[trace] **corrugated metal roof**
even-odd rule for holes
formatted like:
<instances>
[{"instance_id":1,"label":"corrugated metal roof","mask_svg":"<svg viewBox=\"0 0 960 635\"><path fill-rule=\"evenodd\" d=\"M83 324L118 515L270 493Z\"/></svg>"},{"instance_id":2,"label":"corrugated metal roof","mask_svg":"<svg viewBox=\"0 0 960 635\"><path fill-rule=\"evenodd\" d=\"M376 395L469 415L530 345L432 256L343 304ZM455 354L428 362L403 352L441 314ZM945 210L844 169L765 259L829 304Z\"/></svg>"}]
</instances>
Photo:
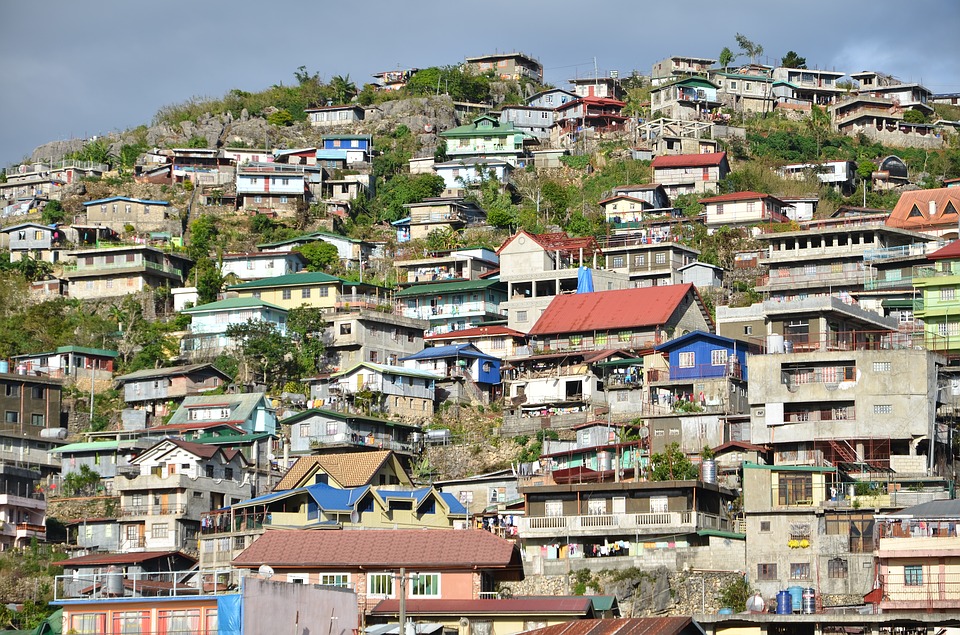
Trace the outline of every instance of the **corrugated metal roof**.
<instances>
[{"instance_id":1,"label":"corrugated metal roof","mask_svg":"<svg viewBox=\"0 0 960 635\"><path fill-rule=\"evenodd\" d=\"M527 631L525 635L673 635L702 634L706 632L690 617L675 616L671 617L661 617L578 620L534 630Z\"/></svg>"},{"instance_id":2,"label":"corrugated metal roof","mask_svg":"<svg viewBox=\"0 0 960 635\"><path fill-rule=\"evenodd\" d=\"M661 156L655 157L651 164L653 168L696 167L718 166L726 160L726 152L719 152L717 153L687 154L677 155Z\"/></svg>"},{"instance_id":3,"label":"corrugated metal roof","mask_svg":"<svg viewBox=\"0 0 960 635\"><path fill-rule=\"evenodd\" d=\"M69 566L67 567L106 565L113 564L136 564L160 558L175 556L196 562L196 559L177 551L146 551L142 552L91 554L52 563L56 566Z\"/></svg>"},{"instance_id":4,"label":"corrugated metal roof","mask_svg":"<svg viewBox=\"0 0 960 635\"><path fill-rule=\"evenodd\" d=\"M744 201L770 199L783 203L781 200L768 194L761 193L750 191L743 191L739 192L734 192L698 200L701 203L713 203L737 201Z\"/></svg>"},{"instance_id":5,"label":"corrugated metal roof","mask_svg":"<svg viewBox=\"0 0 960 635\"><path fill-rule=\"evenodd\" d=\"M416 284L401 290L395 294L397 298L460 292L486 289L501 283L498 279L483 279L479 280L468 280L440 283L420 284Z\"/></svg>"},{"instance_id":6,"label":"corrugated metal roof","mask_svg":"<svg viewBox=\"0 0 960 635\"><path fill-rule=\"evenodd\" d=\"M443 614L470 615L492 614L496 615L511 614L531 614L538 615L549 614L586 615L591 611L593 604L588 597L544 598L474 599L406 599L406 609L408 613L435 615ZM371 615L396 615L399 610L399 599L389 599L380 601L371 611Z\"/></svg>"},{"instance_id":7,"label":"corrugated metal roof","mask_svg":"<svg viewBox=\"0 0 960 635\"><path fill-rule=\"evenodd\" d=\"M681 304L682 299L693 291L693 284L674 285L561 295L554 298L530 331L529 335L540 335L566 333L580 333L598 330L621 329L656 326L665 324Z\"/></svg>"}]
</instances>

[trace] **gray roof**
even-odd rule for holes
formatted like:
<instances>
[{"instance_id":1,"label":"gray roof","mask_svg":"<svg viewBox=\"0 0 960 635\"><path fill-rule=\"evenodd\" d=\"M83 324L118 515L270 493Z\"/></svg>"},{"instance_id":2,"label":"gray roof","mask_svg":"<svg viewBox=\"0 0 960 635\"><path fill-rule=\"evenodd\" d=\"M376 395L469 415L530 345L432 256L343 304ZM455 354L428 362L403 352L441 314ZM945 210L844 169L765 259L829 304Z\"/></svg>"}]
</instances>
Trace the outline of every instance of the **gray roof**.
<instances>
[{"instance_id":1,"label":"gray roof","mask_svg":"<svg viewBox=\"0 0 960 635\"><path fill-rule=\"evenodd\" d=\"M904 518L929 519L960 519L960 499L953 499L951 500L936 500L923 503L907 508L895 513L877 515L878 518L895 518L899 519Z\"/></svg>"},{"instance_id":2,"label":"gray roof","mask_svg":"<svg viewBox=\"0 0 960 635\"><path fill-rule=\"evenodd\" d=\"M208 368L221 375L226 379L231 379L230 377L209 363L196 364L163 368L145 369L126 374L115 378L115 381L122 382L148 378L187 375Z\"/></svg>"},{"instance_id":3,"label":"gray roof","mask_svg":"<svg viewBox=\"0 0 960 635\"><path fill-rule=\"evenodd\" d=\"M226 405L231 406L231 415L229 419L222 422L227 423L242 422L249 419L256 407L265 397L265 393L244 393L240 394L215 395L207 396L187 396L181 405L172 416L167 425L194 423L203 423L199 421L191 421L188 417L188 408L207 405L211 406Z\"/></svg>"}]
</instances>

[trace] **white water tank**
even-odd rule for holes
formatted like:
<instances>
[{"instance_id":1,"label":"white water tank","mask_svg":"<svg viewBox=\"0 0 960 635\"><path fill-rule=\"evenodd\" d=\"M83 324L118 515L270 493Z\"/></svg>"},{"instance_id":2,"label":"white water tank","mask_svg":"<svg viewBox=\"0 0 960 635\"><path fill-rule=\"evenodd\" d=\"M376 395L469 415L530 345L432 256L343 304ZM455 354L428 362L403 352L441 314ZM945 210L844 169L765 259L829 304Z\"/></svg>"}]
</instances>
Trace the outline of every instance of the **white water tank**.
<instances>
[{"instance_id":1,"label":"white water tank","mask_svg":"<svg viewBox=\"0 0 960 635\"><path fill-rule=\"evenodd\" d=\"M780 353L781 354L785 352L784 345L784 339L783 335L774 333L767 336L767 353L770 354Z\"/></svg>"}]
</instances>

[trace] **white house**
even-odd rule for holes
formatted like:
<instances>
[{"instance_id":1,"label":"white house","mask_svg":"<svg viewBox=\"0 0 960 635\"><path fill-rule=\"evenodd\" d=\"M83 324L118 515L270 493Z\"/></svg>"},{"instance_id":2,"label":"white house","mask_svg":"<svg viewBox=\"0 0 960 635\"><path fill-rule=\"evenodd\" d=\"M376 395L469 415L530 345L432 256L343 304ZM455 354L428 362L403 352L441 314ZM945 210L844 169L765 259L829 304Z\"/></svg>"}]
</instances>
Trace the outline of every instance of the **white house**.
<instances>
[{"instance_id":1,"label":"white house","mask_svg":"<svg viewBox=\"0 0 960 635\"><path fill-rule=\"evenodd\" d=\"M747 191L727 194L701 199L700 203L705 205L706 219L705 223L708 228L714 228L725 225L732 225L741 226L764 222L785 222L789 220L783 210L785 204L779 199L767 194Z\"/></svg>"},{"instance_id":2,"label":"white house","mask_svg":"<svg viewBox=\"0 0 960 635\"><path fill-rule=\"evenodd\" d=\"M434 171L444 179L445 189L456 190L480 184L486 180L494 179L501 183L507 183L512 166L505 161L497 159L471 158L463 158L436 164L434 166Z\"/></svg>"},{"instance_id":3,"label":"white house","mask_svg":"<svg viewBox=\"0 0 960 635\"><path fill-rule=\"evenodd\" d=\"M254 297L231 298L182 310L193 318L189 327L190 333L181 340L181 354L186 357L197 358L216 355L234 344L226 334L227 329L232 325L245 323L249 320L259 320L273 324L281 333L285 333L287 310Z\"/></svg>"},{"instance_id":4,"label":"white house","mask_svg":"<svg viewBox=\"0 0 960 635\"><path fill-rule=\"evenodd\" d=\"M230 254L224 255L222 261L222 275L225 277L231 274L244 281L248 281L296 273L304 269L306 262L302 255L298 252L292 251L280 252L261 252Z\"/></svg>"}]
</instances>

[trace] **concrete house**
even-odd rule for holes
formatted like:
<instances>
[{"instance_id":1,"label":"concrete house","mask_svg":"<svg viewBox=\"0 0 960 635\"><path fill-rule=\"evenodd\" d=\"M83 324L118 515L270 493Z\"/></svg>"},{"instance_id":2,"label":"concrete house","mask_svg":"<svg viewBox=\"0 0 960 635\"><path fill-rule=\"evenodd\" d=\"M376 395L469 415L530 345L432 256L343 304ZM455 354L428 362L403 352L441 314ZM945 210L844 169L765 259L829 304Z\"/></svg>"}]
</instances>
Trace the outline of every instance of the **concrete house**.
<instances>
[{"instance_id":1,"label":"concrete house","mask_svg":"<svg viewBox=\"0 0 960 635\"><path fill-rule=\"evenodd\" d=\"M335 106L331 105L322 107L304 109L311 126L324 128L328 128L342 126L349 126L364 120L364 109L358 105L350 104Z\"/></svg>"},{"instance_id":2,"label":"concrete house","mask_svg":"<svg viewBox=\"0 0 960 635\"><path fill-rule=\"evenodd\" d=\"M709 154L658 156L653 161L654 181L661 184L672 200L679 194L696 193L704 193L716 190L720 181L728 175L730 170L725 151Z\"/></svg>"},{"instance_id":3,"label":"concrete house","mask_svg":"<svg viewBox=\"0 0 960 635\"><path fill-rule=\"evenodd\" d=\"M434 415L435 385L440 376L433 373L395 366L362 362L353 367L331 376L330 391L337 406L349 406L353 411L366 410L398 417L402 421L417 423L429 420Z\"/></svg>"},{"instance_id":4,"label":"concrete house","mask_svg":"<svg viewBox=\"0 0 960 635\"><path fill-rule=\"evenodd\" d=\"M236 171L237 204L240 209L259 212L271 212L283 217L294 217L299 206L309 202L310 176L304 166L272 163L249 163L239 166Z\"/></svg>"},{"instance_id":5,"label":"concrete house","mask_svg":"<svg viewBox=\"0 0 960 635\"><path fill-rule=\"evenodd\" d=\"M502 360L507 357L512 357L518 354L518 349L526 342L526 335L520 332L501 325L489 325L425 336L424 341L431 346L440 346L448 344L473 344L478 350Z\"/></svg>"},{"instance_id":6,"label":"concrete house","mask_svg":"<svg viewBox=\"0 0 960 635\"><path fill-rule=\"evenodd\" d=\"M261 433L276 434L276 411L264 393L242 393L234 394L203 396L187 396L166 425L173 427L182 426L197 429L207 426L232 425L247 434L256 434Z\"/></svg>"},{"instance_id":7,"label":"concrete house","mask_svg":"<svg viewBox=\"0 0 960 635\"><path fill-rule=\"evenodd\" d=\"M91 378L96 382L112 381L115 360L119 355L118 351L76 346L62 346L51 352L30 353L11 357L12 362L18 374L34 375L56 379L62 379L70 383L83 384L89 389Z\"/></svg>"},{"instance_id":8,"label":"concrete house","mask_svg":"<svg viewBox=\"0 0 960 635\"><path fill-rule=\"evenodd\" d=\"M542 83L543 77L543 68L539 61L532 57L523 53L515 52L511 53L500 53L466 58L465 67L476 74L482 75L491 74L499 79L519 81L523 77L531 79L538 83Z\"/></svg>"},{"instance_id":9,"label":"concrete house","mask_svg":"<svg viewBox=\"0 0 960 635\"><path fill-rule=\"evenodd\" d=\"M550 139L550 131L555 121L555 107L522 105L502 105L499 112L499 120L505 123L510 123L517 129L542 140Z\"/></svg>"},{"instance_id":10,"label":"concrete house","mask_svg":"<svg viewBox=\"0 0 960 635\"><path fill-rule=\"evenodd\" d=\"M767 76L736 73L718 72L712 72L710 79L718 85L717 96L722 104L735 112L750 113L762 113L773 112L775 97L773 90L773 79Z\"/></svg>"},{"instance_id":11,"label":"concrete house","mask_svg":"<svg viewBox=\"0 0 960 635\"><path fill-rule=\"evenodd\" d=\"M506 297L504 286L496 277L473 280L455 280L444 282L413 284L397 292L394 297L403 316L429 322L429 326L425 332L425 336L478 327L481 323L501 319L501 306Z\"/></svg>"},{"instance_id":12,"label":"concrete house","mask_svg":"<svg viewBox=\"0 0 960 635\"><path fill-rule=\"evenodd\" d=\"M281 334L286 332L287 309L254 297L234 297L185 309L181 312L190 315L192 319L189 328L189 333L182 338L180 347L182 357L195 360L211 359L223 351L236 345L233 339L227 336L227 331L231 325L244 325L249 320L263 321L273 325Z\"/></svg>"},{"instance_id":13,"label":"concrete house","mask_svg":"<svg viewBox=\"0 0 960 635\"><path fill-rule=\"evenodd\" d=\"M632 287L646 287L688 283L683 277L684 268L696 262L700 252L680 242L681 236L678 231L680 219L674 218L672 213L666 216L658 215L637 214L642 220L628 221L630 211L617 211L620 223L613 223L615 229L613 234L600 238L598 242L603 251L607 270L627 275ZM634 203L625 199L612 203L619 208Z\"/></svg>"},{"instance_id":14,"label":"concrete house","mask_svg":"<svg viewBox=\"0 0 960 635\"><path fill-rule=\"evenodd\" d=\"M224 254L222 258L222 267L221 272L224 277L231 275L242 281L249 281L290 274L297 273L305 268L307 262L300 253L295 251L281 252L259 252L235 254Z\"/></svg>"},{"instance_id":15,"label":"concrete house","mask_svg":"<svg viewBox=\"0 0 960 635\"><path fill-rule=\"evenodd\" d=\"M596 133L621 132L626 130L626 123L629 118L621 113L626 103L615 99L592 96L586 96L563 104L557 107L555 117L558 135L566 134L573 135L585 129L591 129Z\"/></svg>"},{"instance_id":16,"label":"concrete house","mask_svg":"<svg viewBox=\"0 0 960 635\"><path fill-rule=\"evenodd\" d=\"M59 262L62 256L61 246L65 241L65 234L63 230L56 227L32 223L23 223L6 227L2 231L8 235L8 244L11 262L18 262L25 257L52 263Z\"/></svg>"},{"instance_id":17,"label":"concrete house","mask_svg":"<svg viewBox=\"0 0 960 635\"><path fill-rule=\"evenodd\" d=\"M911 300L912 318L922 322L924 346L928 349L938 351L945 355L954 356L960 349L960 304L957 299L956 289L960 287L960 242L955 241L927 256L927 261L915 267L912 283L913 294Z\"/></svg>"},{"instance_id":18,"label":"concrete house","mask_svg":"<svg viewBox=\"0 0 960 635\"><path fill-rule=\"evenodd\" d=\"M841 95L845 94L845 90L836 86L837 82L847 74L843 71L810 69L801 69L781 67L773 68L772 78L776 80L787 82L793 86L795 98L801 100L810 102L811 104L823 106L835 103Z\"/></svg>"},{"instance_id":19,"label":"concrete house","mask_svg":"<svg viewBox=\"0 0 960 635\"><path fill-rule=\"evenodd\" d=\"M310 453L320 451L328 452L337 449L355 451L389 450L407 459L415 455L419 448L418 440L420 433L419 426L316 406L281 420L280 424L286 426L291 452L302 457Z\"/></svg>"},{"instance_id":20,"label":"concrete house","mask_svg":"<svg viewBox=\"0 0 960 635\"><path fill-rule=\"evenodd\" d=\"M499 268L499 258L495 252L486 248L460 248L447 251L429 253L423 258L396 259L393 266L397 269L400 284L408 283L437 282L459 280L478 280Z\"/></svg>"},{"instance_id":21,"label":"concrete house","mask_svg":"<svg viewBox=\"0 0 960 635\"><path fill-rule=\"evenodd\" d=\"M124 232L127 225L133 226L135 232L140 233L170 231L170 222L171 209L169 201L148 200L119 196L84 202L84 207L88 224L106 226L118 233Z\"/></svg>"},{"instance_id":22,"label":"concrete house","mask_svg":"<svg viewBox=\"0 0 960 635\"><path fill-rule=\"evenodd\" d=\"M619 77L609 76L607 77L582 77L567 80L571 87L574 93L578 97L597 97L618 100L623 100L625 93ZM558 105L561 105L566 102L561 101Z\"/></svg>"},{"instance_id":23,"label":"concrete house","mask_svg":"<svg viewBox=\"0 0 960 635\"><path fill-rule=\"evenodd\" d=\"M382 249L375 243L349 237L329 232L317 231L294 238L272 243L266 243L257 245L258 250L262 252L287 252L313 242L326 242L335 246L341 261L346 267L358 267L361 261L369 262L370 259L382 257Z\"/></svg>"},{"instance_id":24,"label":"concrete house","mask_svg":"<svg viewBox=\"0 0 960 635\"><path fill-rule=\"evenodd\" d=\"M513 167L510 163L496 159L474 158L464 158L433 165L435 173L443 178L445 190L453 192L457 192L481 185L488 180L494 180L502 184L506 184Z\"/></svg>"},{"instance_id":25,"label":"concrete house","mask_svg":"<svg viewBox=\"0 0 960 635\"><path fill-rule=\"evenodd\" d=\"M651 112L659 113L671 119L684 120L699 120L708 118L711 111L721 105L718 93L718 85L702 77L688 77L655 87L651 92Z\"/></svg>"},{"instance_id":26,"label":"concrete house","mask_svg":"<svg viewBox=\"0 0 960 635\"><path fill-rule=\"evenodd\" d=\"M399 359L405 367L434 373L442 377L437 383L437 398L439 402L449 401L458 402L477 402L486 404L499 396L501 383L500 368L500 359L482 352L471 344L449 344L427 348L419 352Z\"/></svg>"},{"instance_id":27,"label":"concrete house","mask_svg":"<svg viewBox=\"0 0 960 635\"><path fill-rule=\"evenodd\" d=\"M324 354L326 367L335 370L346 369L364 361L397 365L400 358L423 349L424 333L429 327L429 322L395 313L359 308L351 311L338 311L327 318L329 324L323 336L326 347Z\"/></svg>"},{"instance_id":28,"label":"concrete house","mask_svg":"<svg viewBox=\"0 0 960 635\"><path fill-rule=\"evenodd\" d=\"M35 539L43 543L46 539L46 501L42 493L38 493L37 488L42 476L40 472L4 461L0 466L0 520L0 549L6 551L15 548L27 547Z\"/></svg>"},{"instance_id":29,"label":"concrete house","mask_svg":"<svg viewBox=\"0 0 960 635\"><path fill-rule=\"evenodd\" d=\"M767 194L745 191L700 199L700 203L704 205L706 217L705 223L709 229L715 229L721 226L743 227L759 223L781 223L789 220L783 210L785 204L779 199Z\"/></svg>"},{"instance_id":30,"label":"concrete house","mask_svg":"<svg viewBox=\"0 0 960 635\"><path fill-rule=\"evenodd\" d=\"M217 388L232 381L232 377L208 363L155 369L146 369L116 377L115 382L123 391L123 397L128 409L134 411L141 416L143 425L150 425L156 419L171 414L185 397L200 394ZM126 421L128 414L125 410L124 415Z\"/></svg>"},{"instance_id":31,"label":"concrete house","mask_svg":"<svg viewBox=\"0 0 960 635\"><path fill-rule=\"evenodd\" d=\"M227 290L237 292L240 300L252 300L259 299L286 310L294 309L303 306L322 309L326 312L355 307L372 308L388 303L387 295L383 289L373 285L347 280L321 272L302 271L297 273L271 277L230 286Z\"/></svg>"},{"instance_id":32,"label":"concrete house","mask_svg":"<svg viewBox=\"0 0 960 635\"><path fill-rule=\"evenodd\" d=\"M651 70L651 83L655 86L669 83L679 78L691 75L697 75L706 76L710 68L717 60L709 58L690 56L673 56L654 63Z\"/></svg>"},{"instance_id":33,"label":"concrete house","mask_svg":"<svg viewBox=\"0 0 960 635\"><path fill-rule=\"evenodd\" d=\"M321 137L321 149L329 151L345 151L347 164L369 163L373 155L373 139L371 134L331 134Z\"/></svg>"},{"instance_id":34,"label":"concrete house","mask_svg":"<svg viewBox=\"0 0 960 635\"><path fill-rule=\"evenodd\" d=\"M87 249L70 252L76 259L75 264L64 265L64 276L68 281L68 293L71 298L86 299L112 298L142 291L147 288L170 287L179 287L184 285L187 273L193 263L189 258L146 246L125 246L99 249Z\"/></svg>"},{"instance_id":35,"label":"concrete house","mask_svg":"<svg viewBox=\"0 0 960 635\"><path fill-rule=\"evenodd\" d=\"M501 159L513 165L517 165L520 159L525 153L525 143L529 140L536 141L533 136L517 128L511 123L501 121L490 115L481 115L468 124L453 128L439 133L440 137L446 141L446 152L451 159L472 158L496 158Z\"/></svg>"},{"instance_id":36,"label":"concrete house","mask_svg":"<svg viewBox=\"0 0 960 635\"><path fill-rule=\"evenodd\" d=\"M408 203L403 205L409 214L409 235L411 240L427 238L431 232L439 230L444 231L458 231L467 227L478 226L485 224L487 216L487 212L476 204L463 198L429 198L417 203Z\"/></svg>"}]
</instances>

